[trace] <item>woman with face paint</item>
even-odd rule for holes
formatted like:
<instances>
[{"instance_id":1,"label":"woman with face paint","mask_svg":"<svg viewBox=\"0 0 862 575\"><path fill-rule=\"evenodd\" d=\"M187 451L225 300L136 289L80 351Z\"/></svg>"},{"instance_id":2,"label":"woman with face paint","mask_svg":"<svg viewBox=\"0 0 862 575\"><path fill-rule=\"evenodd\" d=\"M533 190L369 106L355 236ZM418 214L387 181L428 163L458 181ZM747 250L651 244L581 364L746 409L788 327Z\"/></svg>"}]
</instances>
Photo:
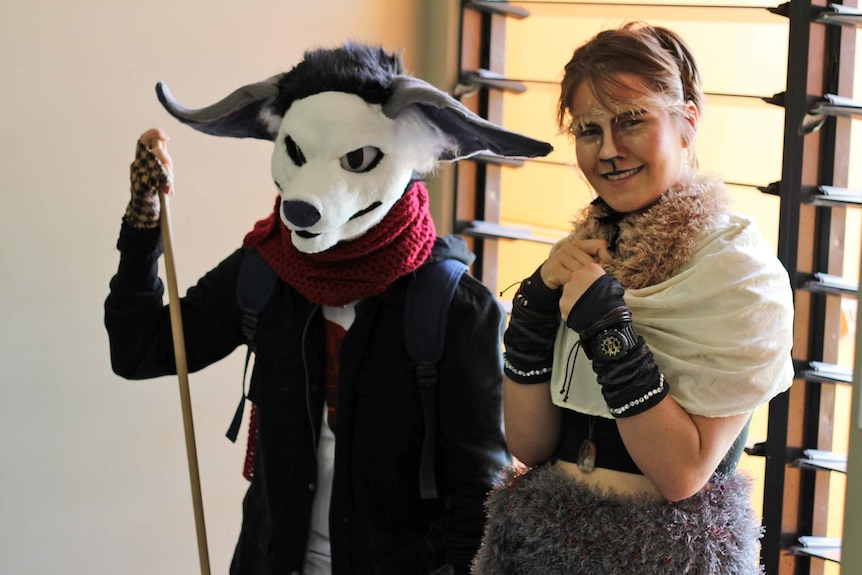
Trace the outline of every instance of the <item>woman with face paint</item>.
<instances>
[{"instance_id":1,"label":"woman with face paint","mask_svg":"<svg viewBox=\"0 0 862 575\"><path fill-rule=\"evenodd\" d=\"M736 470L752 412L792 384L792 295L787 274L750 219L731 212L722 180L699 172L693 146L704 101L697 65L683 40L671 30L637 23L599 33L576 50L565 68L558 110L558 126L574 138L578 166L596 193L595 199L575 219L572 232L519 287L505 338L505 424L509 449L525 466L513 468L487 501L488 519L483 545L473 564L473 573L759 574L758 545L762 527L750 504L750 479Z\"/></svg>"}]
</instances>

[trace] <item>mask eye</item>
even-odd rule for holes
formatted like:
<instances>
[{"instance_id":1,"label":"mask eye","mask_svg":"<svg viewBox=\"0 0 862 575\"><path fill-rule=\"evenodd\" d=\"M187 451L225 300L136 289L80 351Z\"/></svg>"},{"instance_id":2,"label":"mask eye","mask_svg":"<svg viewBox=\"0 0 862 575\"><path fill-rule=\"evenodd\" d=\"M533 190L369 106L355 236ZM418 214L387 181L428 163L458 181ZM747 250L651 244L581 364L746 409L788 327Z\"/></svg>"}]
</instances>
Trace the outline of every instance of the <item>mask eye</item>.
<instances>
[{"instance_id":1,"label":"mask eye","mask_svg":"<svg viewBox=\"0 0 862 575\"><path fill-rule=\"evenodd\" d=\"M306 163L306 159L301 150L288 134L284 139L288 156L298 168Z\"/></svg>"},{"instance_id":2,"label":"mask eye","mask_svg":"<svg viewBox=\"0 0 862 575\"><path fill-rule=\"evenodd\" d=\"M376 167L384 156L380 149L373 146L364 146L364 147L354 150L342 156L339 161L342 168L350 172L359 173L363 173L368 172Z\"/></svg>"}]
</instances>

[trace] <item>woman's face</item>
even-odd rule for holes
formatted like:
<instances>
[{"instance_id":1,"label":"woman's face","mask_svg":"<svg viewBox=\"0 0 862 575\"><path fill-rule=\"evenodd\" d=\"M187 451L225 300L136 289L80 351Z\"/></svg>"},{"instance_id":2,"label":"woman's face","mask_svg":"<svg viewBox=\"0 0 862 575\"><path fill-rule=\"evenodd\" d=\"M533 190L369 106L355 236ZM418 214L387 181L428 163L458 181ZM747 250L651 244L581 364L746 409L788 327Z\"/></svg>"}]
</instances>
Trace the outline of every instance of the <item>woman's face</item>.
<instances>
[{"instance_id":1,"label":"woman's face","mask_svg":"<svg viewBox=\"0 0 862 575\"><path fill-rule=\"evenodd\" d=\"M584 82L575 91L571 111L575 121L576 156L579 167L599 196L613 209L620 212L629 212L644 209L652 204L666 191L681 179L688 163L688 149L691 143L680 129L677 118L667 108L656 103L660 99L644 98L642 90L619 88L615 94L617 101L629 103L623 113L611 111L603 107L593 93L590 83ZM685 103L684 119L697 128L697 112L693 103ZM621 74L616 78L626 86L640 87L638 76L631 74Z\"/></svg>"}]
</instances>

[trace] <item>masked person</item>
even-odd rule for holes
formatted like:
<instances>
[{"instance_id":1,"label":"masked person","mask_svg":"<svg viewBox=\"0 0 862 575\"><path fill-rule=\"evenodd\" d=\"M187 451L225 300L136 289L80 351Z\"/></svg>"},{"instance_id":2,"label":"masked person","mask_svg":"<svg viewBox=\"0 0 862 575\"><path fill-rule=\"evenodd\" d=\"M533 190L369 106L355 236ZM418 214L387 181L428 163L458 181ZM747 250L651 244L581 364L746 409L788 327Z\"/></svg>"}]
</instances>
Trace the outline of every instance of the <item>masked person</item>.
<instances>
[{"instance_id":1,"label":"masked person","mask_svg":"<svg viewBox=\"0 0 862 575\"><path fill-rule=\"evenodd\" d=\"M400 56L374 46L349 43L339 48L310 50L292 70L239 89L214 104L194 111L176 103L162 84L157 93L168 111L183 123L210 135L272 140L271 174L278 192L274 209L251 229L239 247L189 289L181 304L189 371L197 371L222 359L246 342L247 325L236 292L245 263L258 255L278 278L271 297L256 319L255 358L248 394L255 407L251 482L244 501L242 527L230 569L230 574L379 575L467 574L483 533L485 498L500 467L510 462L502 432L502 311L493 294L469 273L458 276L446 317L435 317L421 325L409 322L413 289L434 262L459 260L465 268L474 260L459 237L438 238L421 175L433 171L439 161L454 161L485 150L504 156L546 155L551 146L491 124L432 86L406 74ZM131 175L132 194L119 236L120 263L104 308L114 372L132 380L176 374L170 319L158 273L160 191L172 192L166 132L155 128L140 136ZM430 329L445 325L441 359L423 372L436 371L436 378L418 377L405 332Z\"/></svg>"}]
</instances>

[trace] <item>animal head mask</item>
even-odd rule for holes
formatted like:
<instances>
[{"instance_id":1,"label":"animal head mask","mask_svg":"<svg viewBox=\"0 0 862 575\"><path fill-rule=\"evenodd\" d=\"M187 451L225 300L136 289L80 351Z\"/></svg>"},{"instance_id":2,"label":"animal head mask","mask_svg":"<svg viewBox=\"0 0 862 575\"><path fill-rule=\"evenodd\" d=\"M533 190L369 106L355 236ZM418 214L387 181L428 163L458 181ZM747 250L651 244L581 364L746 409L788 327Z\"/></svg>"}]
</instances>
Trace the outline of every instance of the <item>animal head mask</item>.
<instances>
[{"instance_id":1,"label":"animal head mask","mask_svg":"<svg viewBox=\"0 0 862 575\"><path fill-rule=\"evenodd\" d=\"M422 80L405 74L401 58L378 47L349 43L334 49L319 49L306 52L302 61L289 71L240 88L214 104L196 110L181 106L163 83L156 84L157 97L171 115L200 132L219 136L263 139L275 142L270 169L281 199L280 218L291 232L292 242L300 252L317 253L360 236L380 222L415 177L429 172L441 161L456 161L482 152L507 157L535 157L547 155L552 149L550 145L501 128L478 116L450 96Z\"/></svg>"}]
</instances>

